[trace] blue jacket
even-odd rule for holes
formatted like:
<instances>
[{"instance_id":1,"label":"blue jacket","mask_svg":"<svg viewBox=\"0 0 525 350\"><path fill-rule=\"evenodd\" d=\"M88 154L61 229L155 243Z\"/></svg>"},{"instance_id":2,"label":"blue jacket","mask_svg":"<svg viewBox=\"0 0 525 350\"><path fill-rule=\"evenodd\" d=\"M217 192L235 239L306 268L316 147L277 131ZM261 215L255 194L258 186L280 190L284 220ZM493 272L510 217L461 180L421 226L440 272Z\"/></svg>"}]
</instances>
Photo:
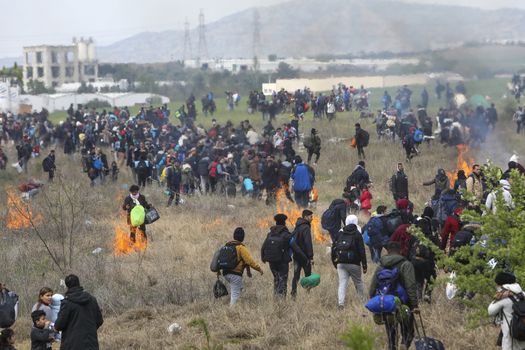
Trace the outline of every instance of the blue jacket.
<instances>
[{"instance_id":1,"label":"blue jacket","mask_svg":"<svg viewBox=\"0 0 525 350\"><path fill-rule=\"evenodd\" d=\"M299 191L297 192L306 191L310 191L313 186L314 178L312 173L307 165L303 163L299 163L296 167L291 176L294 182L293 187L294 191Z\"/></svg>"}]
</instances>

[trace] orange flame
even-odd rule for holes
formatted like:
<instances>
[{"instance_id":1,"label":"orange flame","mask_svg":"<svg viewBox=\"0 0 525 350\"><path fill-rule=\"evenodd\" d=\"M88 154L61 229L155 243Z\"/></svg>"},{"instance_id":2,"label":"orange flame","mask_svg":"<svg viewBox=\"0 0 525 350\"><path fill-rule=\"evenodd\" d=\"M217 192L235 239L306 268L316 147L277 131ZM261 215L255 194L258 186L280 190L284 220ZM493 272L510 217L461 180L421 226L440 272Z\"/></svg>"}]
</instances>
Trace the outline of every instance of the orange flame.
<instances>
[{"instance_id":1,"label":"orange flame","mask_svg":"<svg viewBox=\"0 0 525 350\"><path fill-rule=\"evenodd\" d=\"M303 210L299 208L293 203L288 200L285 195L286 191L286 187L282 186L276 193L276 212L285 214L288 218L288 224L293 228L298 218L300 218ZM323 234L321 228L320 217L315 214L311 223L312 232L315 240L319 242L324 242L329 240L328 236ZM273 217L266 217L258 220L256 225L257 227L267 229L273 225L274 223Z\"/></svg>"},{"instance_id":2,"label":"orange flame","mask_svg":"<svg viewBox=\"0 0 525 350\"><path fill-rule=\"evenodd\" d=\"M33 217L33 213L31 205L29 201L24 201L16 192L14 188L6 188L7 198L7 206L8 208L6 220L6 228L11 229L17 230L32 227L32 223L36 225L42 223L42 216L39 214Z\"/></svg>"},{"instance_id":3,"label":"orange flame","mask_svg":"<svg viewBox=\"0 0 525 350\"><path fill-rule=\"evenodd\" d=\"M450 185L452 188L457 178L457 173L460 169L464 171L466 176L468 176L475 161L471 158L468 159L468 164L464 157L469 151L469 146L465 144L461 144L456 146L458 151L456 170L447 172L447 175L449 179Z\"/></svg>"}]
</instances>

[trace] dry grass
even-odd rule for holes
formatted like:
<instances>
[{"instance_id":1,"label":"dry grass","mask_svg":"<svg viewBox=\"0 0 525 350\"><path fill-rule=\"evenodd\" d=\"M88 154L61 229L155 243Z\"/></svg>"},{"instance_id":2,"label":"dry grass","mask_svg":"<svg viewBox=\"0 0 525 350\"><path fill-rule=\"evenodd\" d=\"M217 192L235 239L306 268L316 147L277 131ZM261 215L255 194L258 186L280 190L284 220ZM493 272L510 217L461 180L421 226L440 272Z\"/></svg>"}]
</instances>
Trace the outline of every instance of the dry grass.
<instances>
[{"instance_id":1,"label":"dry grass","mask_svg":"<svg viewBox=\"0 0 525 350\"><path fill-rule=\"evenodd\" d=\"M274 215L275 211L262 203L240 198L233 199L197 197L187 199L185 205L175 208L165 208L166 199L159 188L153 185L144 191L149 200L160 210L161 220L149 227L150 244L145 252L116 258L112 252L114 222L119 219L121 186L112 184L92 189L87 186L87 177L80 173L80 164L68 164L62 156L58 161L65 183L82 183L81 194L88 205L75 231L74 259L72 271L79 275L84 286L97 297L104 310L105 322L99 333L101 349L170 349L204 345L204 335L197 329L186 326L194 318L202 318L208 322L213 342L222 343L226 349L336 349L344 347L337 339L349 320L368 325L377 332L379 349L384 348L385 340L383 328L374 325L370 314L365 310L352 285L348 289L348 306L343 312L337 309L337 275L330 261L326 243L315 244L315 271L323 276L321 285L308 294L300 289L297 301L274 302L272 294L272 277L267 265L263 267L265 275L244 279L245 287L240 303L231 309L226 298L214 301L211 289L216 277L209 270L210 257L220 245L229 240L235 227L243 226L247 233L245 242L257 260L267 230L257 228L256 220ZM60 292L59 281L64 275L56 270L42 246L31 230L13 231L1 227L0 263L3 267L1 280L21 295L21 312L15 328L19 340L18 349L28 349L29 311L41 286L49 286ZM357 162L356 152L348 147L348 142L331 144L326 141L332 137L351 137L356 116L343 114L331 125L326 122L307 122L301 126L304 131L315 125L324 141L321 159L316 169L320 199L316 214L320 215L329 202L340 195L345 180ZM488 326L472 331L466 330L463 310L457 303L445 300L443 287L436 287L433 305L422 305L422 311L429 335L443 340L448 349L492 349L498 330ZM404 153L400 145L385 141L377 142L370 121L362 121L363 127L371 132L372 144L367 149L367 166L373 181L373 207L380 204L393 205L387 182L399 160L404 161ZM443 148L437 144L430 147L423 145L421 155L406 166L412 200L416 203L416 212L420 212L434 189L421 187L422 182L433 178L437 168L454 169L456 153L453 148ZM511 122L490 139L508 152L516 147L523 152L523 144L513 135L507 138ZM179 334L170 335L165 328L175 321L184 327ZM13 174L3 174L4 182L18 181ZM38 211L43 202L37 196L33 206ZM480 150L482 155L494 152L495 146ZM97 256L90 253L97 247L103 247L103 252ZM31 171L39 177L39 164L34 164ZM40 227L51 238L47 222ZM369 284L373 265L365 278L365 285ZM56 238L49 239L57 245Z\"/></svg>"}]
</instances>

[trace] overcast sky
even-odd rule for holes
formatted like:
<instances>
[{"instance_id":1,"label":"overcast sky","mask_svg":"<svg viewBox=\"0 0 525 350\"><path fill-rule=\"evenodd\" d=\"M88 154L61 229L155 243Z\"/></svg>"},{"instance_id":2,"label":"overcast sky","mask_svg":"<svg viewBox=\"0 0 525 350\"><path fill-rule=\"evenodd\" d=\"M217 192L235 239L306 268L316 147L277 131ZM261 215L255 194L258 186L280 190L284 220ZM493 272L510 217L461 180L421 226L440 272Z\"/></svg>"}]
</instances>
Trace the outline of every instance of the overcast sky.
<instances>
[{"instance_id":1,"label":"overcast sky","mask_svg":"<svg viewBox=\"0 0 525 350\"><path fill-rule=\"evenodd\" d=\"M0 0L2 12L2 29L0 33L0 57L12 57L21 56L23 46L42 44L69 44L73 36L93 37L98 45L106 45L144 31L159 31L173 29L183 29L184 19L188 18L191 27L197 26L199 9L203 8L207 23L236 12L255 6L267 6L287 0L127 0ZM453 4L486 8L511 7L525 8L525 0L403 0L408 2Z\"/></svg>"}]
</instances>

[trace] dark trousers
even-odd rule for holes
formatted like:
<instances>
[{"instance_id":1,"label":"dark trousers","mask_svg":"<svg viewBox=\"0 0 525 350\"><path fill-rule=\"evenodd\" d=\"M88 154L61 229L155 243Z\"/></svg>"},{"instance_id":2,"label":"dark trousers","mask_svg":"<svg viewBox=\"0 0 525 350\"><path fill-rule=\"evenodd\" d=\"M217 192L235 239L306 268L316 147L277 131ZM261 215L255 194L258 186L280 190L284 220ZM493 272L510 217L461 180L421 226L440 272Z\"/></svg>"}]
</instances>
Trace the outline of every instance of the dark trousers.
<instances>
[{"instance_id":1,"label":"dark trousers","mask_svg":"<svg viewBox=\"0 0 525 350\"><path fill-rule=\"evenodd\" d=\"M308 208L309 196L310 191L295 191L294 195L295 197L295 201L299 207L304 208Z\"/></svg>"},{"instance_id":2,"label":"dark trousers","mask_svg":"<svg viewBox=\"0 0 525 350\"><path fill-rule=\"evenodd\" d=\"M358 158L361 159L365 159L364 147L358 145L357 148L358 154Z\"/></svg>"},{"instance_id":3,"label":"dark trousers","mask_svg":"<svg viewBox=\"0 0 525 350\"><path fill-rule=\"evenodd\" d=\"M137 231L140 231L138 235L143 234L144 240L148 241L147 240L146 229L146 225L144 224L138 227L134 227L130 225L130 241L133 243L137 242L136 241L136 237Z\"/></svg>"},{"instance_id":4,"label":"dark trousers","mask_svg":"<svg viewBox=\"0 0 525 350\"><path fill-rule=\"evenodd\" d=\"M310 163L313 153L314 154L316 155L315 163L317 163L319 159L320 155L320 151L318 151L308 150L308 158L307 163Z\"/></svg>"},{"instance_id":5,"label":"dark trousers","mask_svg":"<svg viewBox=\"0 0 525 350\"><path fill-rule=\"evenodd\" d=\"M414 317L412 313L410 313L408 321L399 323L399 327L401 332L401 343L406 345L407 349L409 348L414 336ZM387 321L385 324L388 340L388 350L396 350L398 349L397 345L398 329L397 321L395 320L391 323Z\"/></svg>"},{"instance_id":6,"label":"dark trousers","mask_svg":"<svg viewBox=\"0 0 525 350\"><path fill-rule=\"evenodd\" d=\"M174 198L175 200L175 205L178 205L180 201L180 191L179 187L171 187L167 189L170 191L170 194L167 205L170 206L171 206Z\"/></svg>"},{"instance_id":7,"label":"dark trousers","mask_svg":"<svg viewBox=\"0 0 525 350\"><path fill-rule=\"evenodd\" d=\"M287 293L287 283L289 268L289 263L270 263L270 268L274 278L274 296L285 297Z\"/></svg>"},{"instance_id":8,"label":"dark trousers","mask_svg":"<svg viewBox=\"0 0 525 350\"><path fill-rule=\"evenodd\" d=\"M48 178L49 182L53 182L55 170L53 169L51 170L49 170L48 174Z\"/></svg>"},{"instance_id":9,"label":"dark trousers","mask_svg":"<svg viewBox=\"0 0 525 350\"><path fill-rule=\"evenodd\" d=\"M138 179L138 186L141 187L145 187L146 185L147 175L137 175Z\"/></svg>"},{"instance_id":10,"label":"dark trousers","mask_svg":"<svg viewBox=\"0 0 525 350\"><path fill-rule=\"evenodd\" d=\"M292 297L296 295L297 293L297 286L301 276L301 270L304 270L304 275L307 277L311 275L312 266L309 260L307 263L301 263L298 261L294 261L294 272L292 282L292 286L291 293Z\"/></svg>"}]
</instances>

